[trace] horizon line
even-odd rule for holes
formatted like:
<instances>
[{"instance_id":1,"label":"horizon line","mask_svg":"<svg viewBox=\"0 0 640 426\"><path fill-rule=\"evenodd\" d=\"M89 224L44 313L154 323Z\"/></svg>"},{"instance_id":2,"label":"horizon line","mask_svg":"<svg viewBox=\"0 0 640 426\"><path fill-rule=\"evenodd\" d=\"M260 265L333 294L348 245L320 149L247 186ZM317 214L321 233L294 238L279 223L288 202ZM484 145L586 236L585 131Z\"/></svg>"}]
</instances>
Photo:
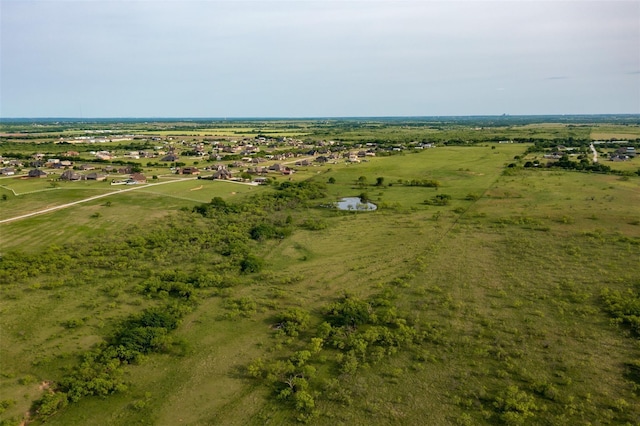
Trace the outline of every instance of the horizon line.
<instances>
[{"instance_id":1,"label":"horizon line","mask_svg":"<svg viewBox=\"0 0 640 426\"><path fill-rule=\"evenodd\" d=\"M71 120L75 121L98 120L214 120L218 121L235 120L331 120L347 119L412 119L435 118L485 118L552 117L594 117L611 116L640 117L640 113L580 113L574 114L571 113L567 114L482 114L460 115L378 115L367 116L365 115L327 116L216 116L105 116L85 117L63 116L24 116L0 117L0 122L18 121L29 120L27 121L48 120Z\"/></svg>"}]
</instances>

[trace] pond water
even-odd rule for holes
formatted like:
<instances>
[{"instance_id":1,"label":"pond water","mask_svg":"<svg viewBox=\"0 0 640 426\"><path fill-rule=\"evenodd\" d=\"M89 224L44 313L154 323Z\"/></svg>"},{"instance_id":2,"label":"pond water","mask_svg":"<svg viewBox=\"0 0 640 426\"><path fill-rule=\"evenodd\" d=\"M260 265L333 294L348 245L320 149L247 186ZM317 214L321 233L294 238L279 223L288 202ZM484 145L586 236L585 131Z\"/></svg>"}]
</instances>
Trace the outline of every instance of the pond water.
<instances>
[{"instance_id":1,"label":"pond water","mask_svg":"<svg viewBox=\"0 0 640 426\"><path fill-rule=\"evenodd\" d=\"M374 204L369 202L365 203L362 203L359 197L346 197L335 203L336 208L340 210L348 210L353 211L355 210L360 211L372 211L377 209L377 206Z\"/></svg>"}]
</instances>

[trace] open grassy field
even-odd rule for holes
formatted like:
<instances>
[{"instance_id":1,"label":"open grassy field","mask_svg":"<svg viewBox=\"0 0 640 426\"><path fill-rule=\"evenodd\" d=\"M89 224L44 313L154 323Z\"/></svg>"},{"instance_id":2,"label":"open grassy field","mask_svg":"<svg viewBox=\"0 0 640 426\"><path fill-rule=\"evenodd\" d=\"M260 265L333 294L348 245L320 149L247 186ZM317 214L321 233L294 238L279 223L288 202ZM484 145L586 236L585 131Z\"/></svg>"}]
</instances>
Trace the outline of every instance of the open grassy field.
<instances>
[{"instance_id":1,"label":"open grassy field","mask_svg":"<svg viewBox=\"0 0 640 426\"><path fill-rule=\"evenodd\" d=\"M161 180L162 185L128 186L113 186L105 182L61 182L58 187L53 188L43 181L13 179L11 183L3 188L6 192L9 187L17 194L10 192L0 211L0 220L13 218L23 214L80 201L98 194L110 194L109 196L64 208L37 216L3 224L1 232L3 250L16 249L27 251L37 250L48 244L59 244L89 238L93 239L124 228L131 224L144 225L155 221L182 208L191 208L194 204L206 202L217 196L226 199L240 199L256 190L255 186L228 182L190 179Z\"/></svg>"},{"instance_id":2,"label":"open grassy field","mask_svg":"<svg viewBox=\"0 0 640 426\"><path fill-rule=\"evenodd\" d=\"M640 213L640 178L547 169L506 168L528 144L487 144L441 147L403 155L368 158L368 162L310 167L295 175L292 183L307 179L328 184L325 196L302 205L255 212L256 217L296 227L289 236L246 243L265 262L261 272L225 276L230 285L199 288L193 309L183 316L173 335L185 348L150 354L122 369L128 389L104 396L87 396L60 409L45 421L51 425L90 424L226 425L295 424L299 414L314 413L305 420L318 425L358 424L459 425L494 424L640 424L639 378L632 366L640 357L637 335L622 321L613 320L602 297L604 289L639 294ZM173 295L154 296L141 290L155 273L207 271L223 261L202 240L224 232L244 233L241 222L218 228L216 215L205 217L186 211L217 196L248 209L257 204L252 197L276 192L273 188L195 180L144 188L0 226L4 252L20 249L55 259L67 240L82 246L82 257L59 260L58 266L3 282L0 303L0 400L9 401L0 418L18 424L32 404L79 364L78 356L109 335L123 318L172 299ZM348 326L344 340L326 337L305 363L296 357L321 336L322 322L335 320L327 309L347 293L354 300L369 301L368 309L397 320ZM293 359L306 372L304 389L314 400L312 409L302 401L275 397L284 385L274 387L275 364ZM422 337L357 352L357 339L385 326L388 333L415 332ZM9 215L44 204L47 196L58 202L91 194L94 189L42 190L13 208ZM318 206L364 192L380 208L374 212L340 212ZM309 313L309 324L296 335L284 335L277 330L279 314L294 307ZM108 261L99 245L113 246L112 267L89 266ZM411 180L439 182L437 187L410 186ZM444 205L432 205L437 194L451 196ZM160 244L176 239L166 250ZM19 202L10 196L5 205Z\"/></svg>"}]
</instances>

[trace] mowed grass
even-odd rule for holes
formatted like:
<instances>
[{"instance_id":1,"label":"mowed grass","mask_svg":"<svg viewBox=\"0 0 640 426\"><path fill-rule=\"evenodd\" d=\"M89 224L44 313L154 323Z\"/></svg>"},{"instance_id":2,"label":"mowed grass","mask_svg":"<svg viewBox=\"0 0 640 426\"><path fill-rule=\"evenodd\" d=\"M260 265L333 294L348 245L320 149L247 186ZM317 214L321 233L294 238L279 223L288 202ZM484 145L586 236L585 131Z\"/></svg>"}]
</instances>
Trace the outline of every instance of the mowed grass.
<instances>
[{"instance_id":1,"label":"mowed grass","mask_svg":"<svg viewBox=\"0 0 640 426\"><path fill-rule=\"evenodd\" d=\"M320 208L292 212L294 224L312 217L328 225L320 231L298 230L282 241L265 241L260 247L268 271L254 285L231 289L220 297L204 294L196 310L185 318L176 334L191 345L185 356L151 355L144 364L128 367L129 391L104 398L85 398L47 421L53 425L82 424L295 424L289 411L269 396L271 391L246 375L246 367L254 358L277 358L288 350L274 345L274 314L290 306L306 309L317 319L325 307L346 292L365 298L388 285L395 277L411 273L404 286L394 287L398 308L417 321L429 321L440 333L440 339L424 345L420 358L402 351L384 362L363 367L357 374L338 376L342 387L351 393L350 404L318 398L320 414L313 424L406 424L410 425L503 424L495 408L496 397L514 385L532 397L536 405L529 424L570 424L638 422L640 410L632 385L625 378L625 363L638 357L637 341L612 324L601 306L600 291L605 287L624 289L640 279L637 264L639 177L621 180L616 176L528 169L504 176L505 165L527 148L520 145L437 148L414 154L372 159L365 164L325 166L314 179L336 178L327 201L365 191L385 208L369 213L338 212ZM2 322L7 345L3 344L3 393L20 402L8 414L22 413L38 392L39 382L58 378L73 353L87 347L105 332L110 320L151 303L144 298L121 291L106 277L85 277L88 286L81 292L70 289L12 288L2 299ZM201 182L197 180L148 188L158 193L113 195L111 208L98 203L68 210L77 216L50 216L49 223L24 225L37 231L88 218L98 210L101 222L128 214L129 224L139 223L141 212L171 210L194 205L199 193L227 197L246 196L261 188L221 182ZM225 299L242 297L255 301L258 308L246 317L225 318ZM397 180L434 179L442 182L440 189L400 186ZM441 192L453 196L448 206L427 206L423 201ZM90 317L82 327L66 330L59 322L78 317ZM371 186L380 175L385 178L385 187ZM361 188L354 183L364 175L369 185ZM26 374L34 376L34 383L22 384ZM465 199L471 193L479 199Z\"/></svg>"},{"instance_id":2,"label":"mowed grass","mask_svg":"<svg viewBox=\"0 0 640 426\"><path fill-rule=\"evenodd\" d=\"M182 208L190 209L197 204L210 202L213 197L220 197L227 200L238 199L268 188L219 181L197 180L177 180L162 185L138 187L129 192L117 193L121 189L131 189L133 186L112 186L103 182L93 183L61 183L60 187L16 196L10 195L6 201L1 201L0 219L5 219L84 199L108 190L113 191L113 195L11 222L0 224L0 236L3 250L17 249L24 251L36 251L49 244L58 244L86 239L93 239L135 225L143 226Z\"/></svg>"},{"instance_id":3,"label":"mowed grass","mask_svg":"<svg viewBox=\"0 0 640 426\"><path fill-rule=\"evenodd\" d=\"M232 198L239 198L264 189L264 188L248 184L229 181L196 179L144 188L140 190L142 192L187 200L195 202L209 202L213 197Z\"/></svg>"}]
</instances>

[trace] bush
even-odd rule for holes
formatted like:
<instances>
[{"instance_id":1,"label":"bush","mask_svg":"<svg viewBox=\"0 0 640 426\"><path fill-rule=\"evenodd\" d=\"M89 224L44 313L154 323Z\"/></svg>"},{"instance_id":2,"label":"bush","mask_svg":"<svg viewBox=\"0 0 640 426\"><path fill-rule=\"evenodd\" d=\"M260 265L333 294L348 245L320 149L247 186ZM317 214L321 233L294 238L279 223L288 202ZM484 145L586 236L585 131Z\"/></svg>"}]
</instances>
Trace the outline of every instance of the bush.
<instances>
[{"instance_id":1,"label":"bush","mask_svg":"<svg viewBox=\"0 0 640 426\"><path fill-rule=\"evenodd\" d=\"M449 204L451 199L451 196L446 194L439 194L429 199L431 200L425 200L425 204L430 205L440 206L444 206Z\"/></svg>"},{"instance_id":2,"label":"bush","mask_svg":"<svg viewBox=\"0 0 640 426\"><path fill-rule=\"evenodd\" d=\"M277 327L289 336L297 336L299 332L305 330L308 326L310 319L310 313L299 308L290 308L278 315L277 320Z\"/></svg>"},{"instance_id":3,"label":"bush","mask_svg":"<svg viewBox=\"0 0 640 426\"><path fill-rule=\"evenodd\" d=\"M254 273L258 272L262 269L263 265L263 260L255 256L251 255L247 255L240 263L240 268L241 272L246 273Z\"/></svg>"},{"instance_id":4,"label":"bush","mask_svg":"<svg viewBox=\"0 0 640 426\"><path fill-rule=\"evenodd\" d=\"M317 219L313 219L309 218L304 221L301 225L302 228L309 230L319 230L326 229L328 224L324 221Z\"/></svg>"},{"instance_id":5,"label":"bush","mask_svg":"<svg viewBox=\"0 0 640 426\"><path fill-rule=\"evenodd\" d=\"M49 417L51 416L68 405L68 398L66 393L62 392L47 392L38 400L34 403L35 407L35 412L43 418Z\"/></svg>"},{"instance_id":6,"label":"bush","mask_svg":"<svg viewBox=\"0 0 640 426\"><path fill-rule=\"evenodd\" d=\"M520 391L516 385L510 386L495 399L494 405L498 410L500 414L500 418L508 425L518 425L525 424L528 418L534 416L533 410L537 409L535 402L534 397L523 391Z\"/></svg>"}]
</instances>

